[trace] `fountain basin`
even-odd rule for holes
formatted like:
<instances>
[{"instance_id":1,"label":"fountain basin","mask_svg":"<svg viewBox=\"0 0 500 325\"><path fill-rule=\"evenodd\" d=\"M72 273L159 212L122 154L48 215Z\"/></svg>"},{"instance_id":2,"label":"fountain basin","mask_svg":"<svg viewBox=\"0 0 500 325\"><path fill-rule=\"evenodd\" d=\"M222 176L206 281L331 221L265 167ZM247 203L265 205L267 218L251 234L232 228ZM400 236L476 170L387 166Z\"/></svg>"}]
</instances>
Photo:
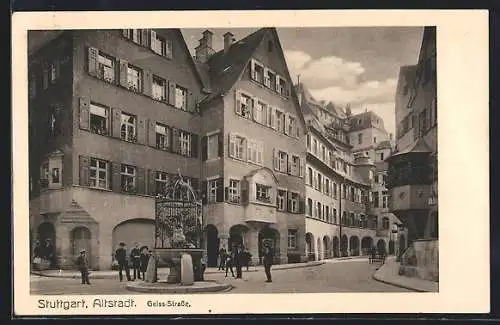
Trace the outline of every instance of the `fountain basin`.
<instances>
[{"instance_id":1,"label":"fountain basin","mask_svg":"<svg viewBox=\"0 0 500 325\"><path fill-rule=\"evenodd\" d=\"M154 283L142 282L131 282L127 283L126 288L131 291L143 293L161 294L164 293L196 293L213 292L226 291L232 289L231 284L225 283L220 283L213 281L198 281L193 284L188 286L184 286L178 283L176 284L167 283L167 281L163 280Z\"/></svg>"}]
</instances>

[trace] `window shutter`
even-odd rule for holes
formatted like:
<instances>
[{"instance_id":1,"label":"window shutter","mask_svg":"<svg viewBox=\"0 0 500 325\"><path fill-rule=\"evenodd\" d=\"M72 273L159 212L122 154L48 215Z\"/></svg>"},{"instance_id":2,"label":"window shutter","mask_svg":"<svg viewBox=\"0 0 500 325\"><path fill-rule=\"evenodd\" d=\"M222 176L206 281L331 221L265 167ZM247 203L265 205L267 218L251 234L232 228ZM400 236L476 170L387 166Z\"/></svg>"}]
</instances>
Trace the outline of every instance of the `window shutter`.
<instances>
[{"instance_id":1,"label":"window shutter","mask_svg":"<svg viewBox=\"0 0 500 325\"><path fill-rule=\"evenodd\" d=\"M274 170L278 171L280 170L279 165L279 149L278 151L275 147L273 150L273 160Z\"/></svg>"},{"instance_id":2,"label":"window shutter","mask_svg":"<svg viewBox=\"0 0 500 325\"><path fill-rule=\"evenodd\" d=\"M128 62L125 60L121 59L119 62L119 69L120 85L124 87L128 88Z\"/></svg>"},{"instance_id":3,"label":"window shutter","mask_svg":"<svg viewBox=\"0 0 500 325\"><path fill-rule=\"evenodd\" d=\"M300 214L304 214L305 212L305 198L301 195L299 196L298 209L298 213Z\"/></svg>"},{"instance_id":4,"label":"window shutter","mask_svg":"<svg viewBox=\"0 0 500 325\"><path fill-rule=\"evenodd\" d=\"M113 108L112 111L112 117L111 115L112 121L112 136L116 138L120 138L121 136L121 110L117 108Z\"/></svg>"},{"instance_id":5,"label":"window shutter","mask_svg":"<svg viewBox=\"0 0 500 325\"><path fill-rule=\"evenodd\" d=\"M151 195L155 196L156 194L156 171L151 169L149 169L148 172L148 191L149 195Z\"/></svg>"},{"instance_id":6,"label":"window shutter","mask_svg":"<svg viewBox=\"0 0 500 325\"><path fill-rule=\"evenodd\" d=\"M146 95L150 97L152 97L152 96L153 76L152 71L147 69L143 71L143 93Z\"/></svg>"},{"instance_id":7,"label":"window shutter","mask_svg":"<svg viewBox=\"0 0 500 325\"><path fill-rule=\"evenodd\" d=\"M137 138L139 144L147 144L148 138L148 131L147 133L148 125L148 121L147 119L143 117L139 117L138 119L138 123Z\"/></svg>"},{"instance_id":8,"label":"window shutter","mask_svg":"<svg viewBox=\"0 0 500 325\"><path fill-rule=\"evenodd\" d=\"M122 36L126 38L129 38L129 29L122 29Z\"/></svg>"},{"instance_id":9,"label":"window shutter","mask_svg":"<svg viewBox=\"0 0 500 325\"><path fill-rule=\"evenodd\" d=\"M149 37L149 30L147 29L142 29L141 31L142 45L146 47L150 46L149 45L150 38Z\"/></svg>"},{"instance_id":10,"label":"window shutter","mask_svg":"<svg viewBox=\"0 0 500 325\"><path fill-rule=\"evenodd\" d=\"M240 182L241 190L241 197L240 201L243 205L248 204L249 200L249 182L245 179L244 179Z\"/></svg>"},{"instance_id":11,"label":"window shutter","mask_svg":"<svg viewBox=\"0 0 500 325\"><path fill-rule=\"evenodd\" d=\"M198 149L199 151L198 138L199 138L198 135L194 134L191 134L191 157L196 158L198 157Z\"/></svg>"},{"instance_id":12,"label":"window shutter","mask_svg":"<svg viewBox=\"0 0 500 325\"><path fill-rule=\"evenodd\" d=\"M169 89L168 90L168 103L173 106L175 106L175 95L176 85L173 81L169 81L168 84Z\"/></svg>"},{"instance_id":13,"label":"window shutter","mask_svg":"<svg viewBox=\"0 0 500 325\"><path fill-rule=\"evenodd\" d=\"M223 178L221 178L217 180L216 197L216 202L223 202L224 200L224 189Z\"/></svg>"},{"instance_id":14,"label":"window shutter","mask_svg":"<svg viewBox=\"0 0 500 325\"><path fill-rule=\"evenodd\" d=\"M173 44L170 40L166 40L166 45L165 43L166 49L166 57L169 59L173 59Z\"/></svg>"},{"instance_id":15,"label":"window shutter","mask_svg":"<svg viewBox=\"0 0 500 325\"><path fill-rule=\"evenodd\" d=\"M80 97L79 100L79 125L81 129L85 130L89 130L90 118L90 102L88 98L84 97Z\"/></svg>"},{"instance_id":16,"label":"window shutter","mask_svg":"<svg viewBox=\"0 0 500 325\"><path fill-rule=\"evenodd\" d=\"M285 127L284 132L286 135L290 135L289 132L289 113L286 113L284 117L285 119Z\"/></svg>"},{"instance_id":17,"label":"window shutter","mask_svg":"<svg viewBox=\"0 0 500 325\"><path fill-rule=\"evenodd\" d=\"M136 185L136 189L138 194L146 194L146 176L145 169L143 168L137 167Z\"/></svg>"},{"instance_id":18,"label":"window shutter","mask_svg":"<svg viewBox=\"0 0 500 325\"><path fill-rule=\"evenodd\" d=\"M93 76L97 77L98 75L98 56L99 52L97 48L92 47L88 47L88 73Z\"/></svg>"},{"instance_id":19,"label":"window shutter","mask_svg":"<svg viewBox=\"0 0 500 325\"><path fill-rule=\"evenodd\" d=\"M300 158L299 175L300 177L304 177L305 175L306 163L306 159L303 157Z\"/></svg>"},{"instance_id":20,"label":"window shutter","mask_svg":"<svg viewBox=\"0 0 500 325\"><path fill-rule=\"evenodd\" d=\"M149 45L150 49L156 52L155 47L154 49L154 45L156 40L156 32L152 30L151 30L149 34L150 38L149 39Z\"/></svg>"},{"instance_id":21,"label":"window shutter","mask_svg":"<svg viewBox=\"0 0 500 325\"><path fill-rule=\"evenodd\" d=\"M154 147L156 147L156 124L155 120L151 120L151 118L148 122L148 142L149 146Z\"/></svg>"},{"instance_id":22,"label":"window shutter","mask_svg":"<svg viewBox=\"0 0 500 325\"><path fill-rule=\"evenodd\" d=\"M280 78L279 75L276 75L276 80L275 87L276 85L275 89L278 93L279 91L279 87L280 83L279 82Z\"/></svg>"},{"instance_id":23,"label":"window shutter","mask_svg":"<svg viewBox=\"0 0 500 325\"><path fill-rule=\"evenodd\" d=\"M121 192L121 164L116 162L112 162L111 165L111 175L112 179L111 180L112 186L112 190L115 192Z\"/></svg>"},{"instance_id":24,"label":"window shutter","mask_svg":"<svg viewBox=\"0 0 500 325\"><path fill-rule=\"evenodd\" d=\"M241 93L236 90L235 91L235 104L236 102L235 110L236 114L241 115L242 115L241 100Z\"/></svg>"},{"instance_id":25,"label":"window shutter","mask_svg":"<svg viewBox=\"0 0 500 325\"><path fill-rule=\"evenodd\" d=\"M287 204L286 211L288 212L292 212L292 203L291 205L292 193L288 191L286 193L286 200Z\"/></svg>"},{"instance_id":26,"label":"window shutter","mask_svg":"<svg viewBox=\"0 0 500 325\"><path fill-rule=\"evenodd\" d=\"M194 96L194 94L190 91L188 91L187 100L187 110L192 113L195 113L196 111Z\"/></svg>"},{"instance_id":27,"label":"window shutter","mask_svg":"<svg viewBox=\"0 0 500 325\"><path fill-rule=\"evenodd\" d=\"M87 157L83 156L79 156L79 166L80 170L79 177L79 184L82 186L89 186L89 178L90 170L89 172L90 164L90 159Z\"/></svg>"},{"instance_id":28,"label":"window shutter","mask_svg":"<svg viewBox=\"0 0 500 325\"><path fill-rule=\"evenodd\" d=\"M228 135L229 146L228 147L228 156L234 158L235 156L235 149L236 151L235 144L235 135L234 135L230 133Z\"/></svg>"},{"instance_id":29,"label":"window shutter","mask_svg":"<svg viewBox=\"0 0 500 325\"><path fill-rule=\"evenodd\" d=\"M293 158L291 159L289 159L289 155L287 155L287 173L291 175L293 174L293 169L292 162Z\"/></svg>"},{"instance_id":30,"label":"window shutter","mask_svg":"<svg viewBox=\"0 0 500 325\"><path fill-rule=\"evenodd\" d=\"M207 136L203 136L201 139L201 155L202 161L206 161L208 156L208 138Z\"/></svg>"},{"instance_id":31,"label":"window shutter","mask_svg":"<svg viewBox=\"0 0 500 325\"><path fill-rule=\"evenodd\" d=\"M202 181L201 184L200 194L201 193L202 204L207 204L207 181Z\"/></svg>"},{"instance_id":32,"label":"window shutter","mask_svg":"<svg viewBox=\"0 0 500 325\"><path fill-rule=\"evenodd\" d=\"M223 138L223 134L222 132L218 134L218 157L223 157L224 147Z\"/></svg>"},{"instance_id":33,"label":"window shutter","mask_svg":"<svg viewBox=\"0 0 500 325\"><path fill-rule=\"evenodd\" d=\"M252 105L252 117L255 122L259 123L263 122L261 120L257 120L257 116L256 112L258 104L258 99L256 97L252 97L251 101ZM262 111L260 111L261 117L259 118L262 118Z\"/></svg>"},{"instance_id":34,"label":"window shutter","mask_svg":"<svg viewBox=\"0 0 500 325\"><path fill-rule=\"evenodd\" d=\"M228 194L229 190L229 187L225 186L227 187L224 187L224 200L227 201L229 200L229 192Z\"/></svg>"},{"instance_id":35,"label":"window shutter","mask_svg":"<svg viewBox=\"0 0 500 325\"><path fill-rule=\"evenodd\" d=\"M252 81L253 80L255 80L255 61L253 60L251 60L251 67L250 72Z\"/></svg>"},{"instance_id":36,"label":"window shutter","mask_svg":"<svg viewBox=\"0 0 500 325\"><path fill-rule=\"evenodd\" d=\"M179 142L180 130L176 128L172 128L172 133L171 131L172 137L172 141L171 139L172 147L172 152L177 153L179 153Z\"/></svg>"}]
</instances>

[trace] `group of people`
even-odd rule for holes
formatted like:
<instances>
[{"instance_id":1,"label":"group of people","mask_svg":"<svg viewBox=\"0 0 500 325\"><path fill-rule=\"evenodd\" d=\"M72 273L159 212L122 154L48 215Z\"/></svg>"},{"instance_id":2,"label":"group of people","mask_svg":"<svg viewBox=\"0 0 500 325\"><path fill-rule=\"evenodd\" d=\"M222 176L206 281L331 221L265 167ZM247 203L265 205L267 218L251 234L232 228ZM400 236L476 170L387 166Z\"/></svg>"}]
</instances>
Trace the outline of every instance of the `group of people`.
<instances>
[{"instance_id":1,"label":"group of people","mask_svg":"<svg viewBox=\"0 0 500 325\"><path fill-rule=\"evenodd\" d=\"M232 248L228 253L224 246L220 248L219 253L219 263L218 270L225 271L225 277L229 276L228 275L228 271L230 271L232 276L237 279L242 279L242 269L245 265L248 272L252 256L248 250L237 245ZM267 278L266 282L272 282L271 272L270 271L273 261L273 253L270 245L266 243L263 246L262 255L265 272ZM237 268L236 269L236 277L234 273L233 267Z\"/></svg>"},{"instance_id":2,"label":"group of people","mask_svg":"<svg viewBox=\"0 0 500 325\"><path fill-rule=\"evenodd\" d=\"M115 252L115 259L118 265L119 277L120 281L124 280L122 272L125 271L127 281L133 281L137 279L141 279L141 273L142 275L142 280L145 280L145 276L149 261L149 260L152 255L152 251L146 246L139 247L139 243L135 243L135 246L131 249L130 254L127 254L126 243L121 242L118 248ZM133 279L130 273L130 265L132 266L133 272Z\"/></svg>"},{"instance_id":3,"label":"group of people","mask_svg":"<svg viewBox=\"0 0 500 325\"><path fill-rule=\"evenodd\" d=\"M370 248L369 264L370 264L374 263L377 258L377 254L378 255L378 259L383 263L385 263L386 252L384 247L383 246L378 248L378 249L374 246L372 246L371 250Z\"/></svg>"},{"instance_id":4,"label":"group of people","mask_svg":"<svg viewBox=\"0 0 500 325\"><path fill-rule=\"evenodd\" d=\"M35 246L33 250L33 258L32 260L34 264L42 263L40 262L43 260L48 261L50 265L48 265L52 268L55 264L55 249L50 238L46 238L44 242L44 243L43 247L37 239L35 242Z\"/></svg>"}]
</instances>

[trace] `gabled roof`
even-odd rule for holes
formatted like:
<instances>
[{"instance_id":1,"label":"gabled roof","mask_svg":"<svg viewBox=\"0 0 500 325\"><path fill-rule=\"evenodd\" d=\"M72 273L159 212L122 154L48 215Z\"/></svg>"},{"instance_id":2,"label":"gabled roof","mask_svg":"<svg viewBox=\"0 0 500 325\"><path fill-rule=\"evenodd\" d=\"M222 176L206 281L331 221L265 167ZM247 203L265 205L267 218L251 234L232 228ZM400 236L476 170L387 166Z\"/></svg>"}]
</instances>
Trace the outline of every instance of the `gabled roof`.
<instances>
[{"instance_id":1,"label":"gabled roof","mask_svg":"<svg viewBox=\"0 0 500 325\"><path fill-rule=\"evenodd\" d=\"M210 85L212 91L202 102L206 102L230 92L245 70L250 60L267 33L271 33L276 40L278 52L284 62L285 70L285 77L292 83L290 75L284 56L283 50L280 43L278 35L275 28L262 28L238 41L234 42L230 47L228 51L221 50L211 55L207 62L208 66ZM291 98L295 103L297 108L297 114L305 127L306 125L294 87L291 87Z\"/></svg>"},{"instance_id":2,"label":"gabled roof","mask_svg":"<svg viewBox=\"0 0 500 325\"><path fill-rule=\"evenodd\" d=\"M388 158L391 158L407 154L414 153L426 153L431 155L432 151L423 138L420 138L410 146L405 149L405 150L398 152Z\"/></svg>"}]
</instances>

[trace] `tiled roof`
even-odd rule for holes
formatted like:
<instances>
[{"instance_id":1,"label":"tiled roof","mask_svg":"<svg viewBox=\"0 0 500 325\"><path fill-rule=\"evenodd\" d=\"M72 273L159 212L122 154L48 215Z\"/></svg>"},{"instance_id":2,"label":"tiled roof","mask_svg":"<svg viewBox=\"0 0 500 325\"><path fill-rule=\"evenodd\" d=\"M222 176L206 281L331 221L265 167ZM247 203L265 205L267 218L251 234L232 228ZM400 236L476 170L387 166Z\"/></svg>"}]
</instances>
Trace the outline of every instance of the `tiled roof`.
<instances>
[{"instance_id":1,"label":"tiled roof","mask_svg":"<svg viewBox=\"0 0 500 325\"><path fill-rule=\"evenodd\" d=\"M390 158L410 153L432 153L432 151L423 138L419 138L415 143L404 150L396 153L391 156L390 157Z\"/></svg>"},{"instance_id":2,"label":"tiled roof","mask_svg":"<svg viewBox=\"0 0 500 325\"><path fill-rule=\"evenodd\" d=\"M349 118L350 131L356 131L365 129L373 127L383 130L385 130L384 123L383 119L372 111L368 111L354 115ZM374 121L378 119L380 124L376 124ZM361 123L358 123L358 120L361 120Z\"/></svg>"}]
</instances>

